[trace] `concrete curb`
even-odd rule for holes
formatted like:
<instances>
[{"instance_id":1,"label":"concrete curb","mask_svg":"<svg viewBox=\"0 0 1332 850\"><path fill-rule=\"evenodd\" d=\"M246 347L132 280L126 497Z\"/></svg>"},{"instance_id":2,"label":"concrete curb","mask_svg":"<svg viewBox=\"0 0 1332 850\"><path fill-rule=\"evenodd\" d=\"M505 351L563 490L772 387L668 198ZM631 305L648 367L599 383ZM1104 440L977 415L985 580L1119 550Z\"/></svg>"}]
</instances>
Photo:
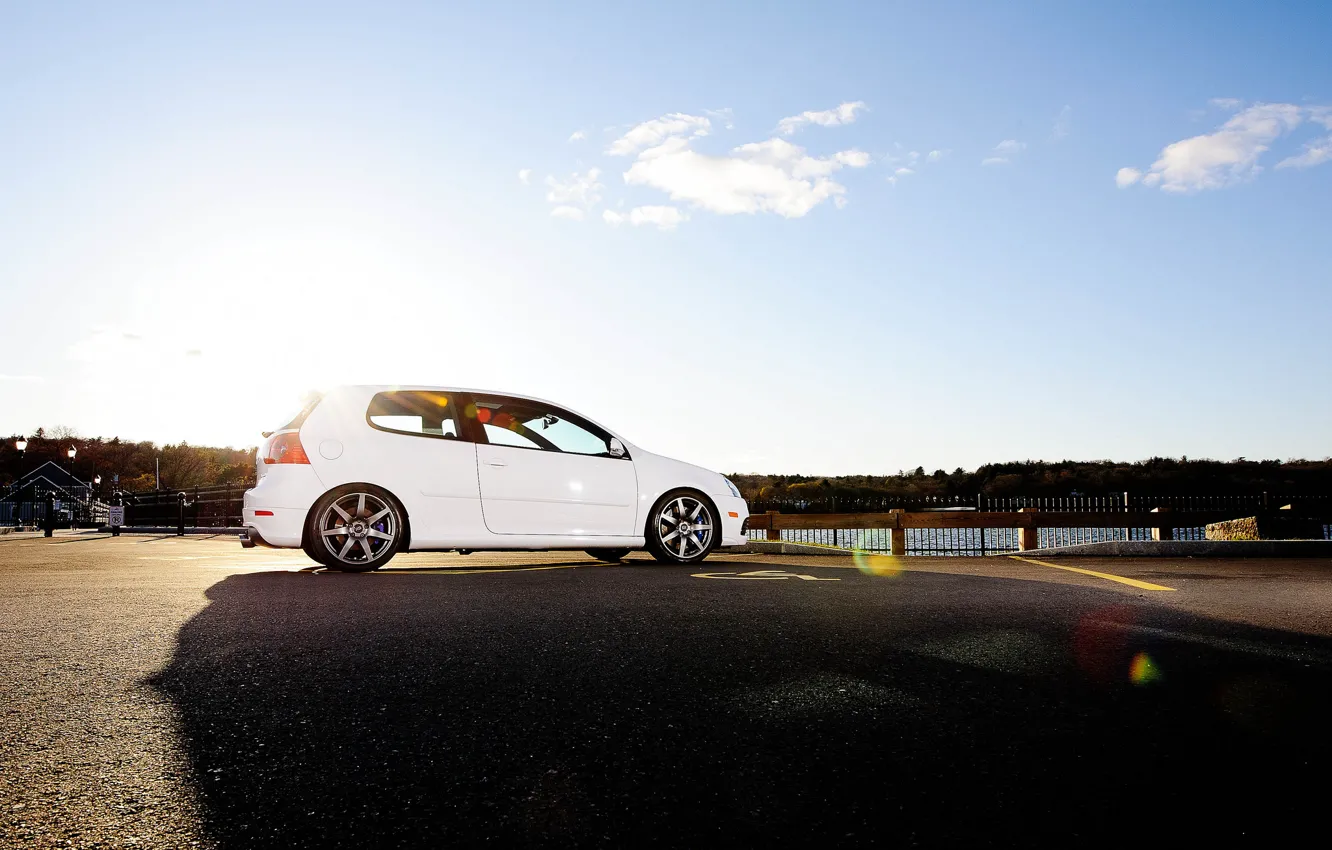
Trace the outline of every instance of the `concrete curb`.
<instances>
[{"instance_id":1,"label":"concrete curb","mask_svg":"<svg viewBox=\"0 0 1332 850\"><path fill-rule=\"evenodd\" d=\"M852 554L854 550L817 544L796 543L781 541L751 541L743 546L718 550L722 554L769 554L792 555L843 556Z\"/></svg>"},{"instance_id":2,"label":"concrete curb","mask_svg":"<svg viewBox=\"0 0 1332 850\"><path fill-rule=\"evenodd\" d=\"M1297 557L1332 557L1332 540L1270 540L1248 541L1205 541L1112 541L1028 550L1009 554L1033 557L1101 556L1110 557L1242 557L1249 558Z\"/></svg>"}]
</instances>

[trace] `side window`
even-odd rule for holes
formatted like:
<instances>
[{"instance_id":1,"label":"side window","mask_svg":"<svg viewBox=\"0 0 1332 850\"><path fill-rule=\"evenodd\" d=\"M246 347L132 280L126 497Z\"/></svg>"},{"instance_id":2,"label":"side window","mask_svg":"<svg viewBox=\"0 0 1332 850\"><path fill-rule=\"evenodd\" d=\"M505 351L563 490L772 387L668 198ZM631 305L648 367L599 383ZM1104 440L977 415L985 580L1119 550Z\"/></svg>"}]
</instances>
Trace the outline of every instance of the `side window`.
<instances>
[{"instance_id":1,"label":"side window","mask_svg":"<svg viewBox=\"0 0 1332 850\"><path fill-rule=\"evenodd\" d=\"M509 427L502 427L491 422L483 422L483 429L488 443L495 445L504 445L525 448L539 449L543 448L530 438Z\"/></svg>"},{"instance_id":2,"label":"side window","mask_svg":"<svg viewBox=\"0 0 1332 850\"><path fill-rule=\"evenodd\" d=\"M458 431L452 403L447 393L418 391L396 391L376 394L371 401L367 413L367 419L372 427L389 432L448 439L457 439Z\"/></svg>"},{"instance_id":3,"label":"side window","mask_svg":"<svg viewBox=\"0 0 1332 850\"><path fill-rule=\"evenodd\" d=\"M497 397L477 397L474 407L470 405L466 415L473 416L481 423L487 442L493 444L585 455L610 457L609 448L610 435L562 410L526 400Z\"/></svg>"}]
</instances>

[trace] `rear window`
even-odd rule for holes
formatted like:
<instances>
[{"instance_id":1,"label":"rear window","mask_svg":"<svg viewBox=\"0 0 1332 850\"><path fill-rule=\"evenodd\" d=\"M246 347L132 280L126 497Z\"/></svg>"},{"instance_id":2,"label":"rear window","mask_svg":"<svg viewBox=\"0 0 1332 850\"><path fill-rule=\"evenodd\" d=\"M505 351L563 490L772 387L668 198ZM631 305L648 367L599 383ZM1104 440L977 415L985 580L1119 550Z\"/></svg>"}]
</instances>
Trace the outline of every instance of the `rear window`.
<instances>
[{"instance_id":1,"label":"rear window","mask_svg":"<svg viewBox=\"0 0 1332 850\"><path fill-rule=\"evenodd\" d=\"M451 439L458 436L453 403L447 393L422 391L397 391L376 394L372 399L367 412L367 419L371 426L380 430L411 435Z\"/></svg>"}]
</instances>

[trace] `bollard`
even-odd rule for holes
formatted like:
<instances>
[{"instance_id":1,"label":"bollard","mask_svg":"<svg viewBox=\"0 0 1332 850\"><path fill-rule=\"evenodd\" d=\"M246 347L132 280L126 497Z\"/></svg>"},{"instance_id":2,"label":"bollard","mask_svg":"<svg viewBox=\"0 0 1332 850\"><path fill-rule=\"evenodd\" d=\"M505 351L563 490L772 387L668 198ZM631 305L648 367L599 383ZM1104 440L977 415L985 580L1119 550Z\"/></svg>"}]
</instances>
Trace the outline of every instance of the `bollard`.
<instances>
[{"instance_id":1,"label":"bollard","mask_svg":"<svg viewBox=\"0 0 1332 850\"><path fill-rule=\"evenodd\" d=\"M185 501L186 497L184 491L178 493L177 497L178 505L178 515L177 536L184 536L185 510Z\"/></svg>"},{"instance_id":2,"label":"bollard","mask_svg":"<svg viewBox=\"0 0 1332 850\"><path fill-rule=\"evenodd\" d=\"M54 498L52 494L48 493L44 498L45 515L44 522L44 537L49 538L53 536L55 521Z\"/></svg>"}]
</instances>

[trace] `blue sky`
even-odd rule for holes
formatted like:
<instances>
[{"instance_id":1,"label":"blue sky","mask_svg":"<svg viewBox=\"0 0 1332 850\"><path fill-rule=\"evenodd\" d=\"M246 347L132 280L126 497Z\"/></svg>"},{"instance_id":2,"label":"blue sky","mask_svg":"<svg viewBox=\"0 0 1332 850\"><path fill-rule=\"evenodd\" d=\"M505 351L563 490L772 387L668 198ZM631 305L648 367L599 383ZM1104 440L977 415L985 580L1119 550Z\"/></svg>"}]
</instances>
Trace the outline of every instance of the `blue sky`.
<instances>
[{"instance_id":1,"label":"blue sky","mask_svg":"<svg viewBox=\"0 0 1332 850\"><path fill-rule=\"evenodd\" d=\"M1332 220L1332 8L1324 4L583 4L0 4L0 289L7 360L0 368L0 432L67 424L85 434L250 446L310 389L346 382L433 383L515 390L564 402L649 448L729 471L880 473L1028 458L1327 457L1332 432L1329 231Z\"/></svg>"}]
</instances>

